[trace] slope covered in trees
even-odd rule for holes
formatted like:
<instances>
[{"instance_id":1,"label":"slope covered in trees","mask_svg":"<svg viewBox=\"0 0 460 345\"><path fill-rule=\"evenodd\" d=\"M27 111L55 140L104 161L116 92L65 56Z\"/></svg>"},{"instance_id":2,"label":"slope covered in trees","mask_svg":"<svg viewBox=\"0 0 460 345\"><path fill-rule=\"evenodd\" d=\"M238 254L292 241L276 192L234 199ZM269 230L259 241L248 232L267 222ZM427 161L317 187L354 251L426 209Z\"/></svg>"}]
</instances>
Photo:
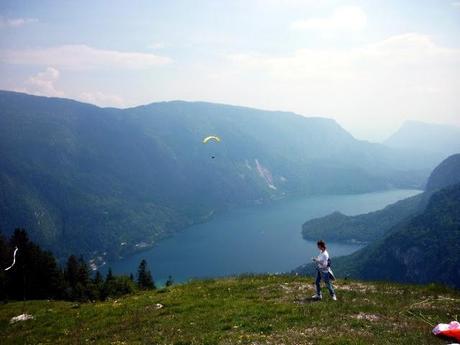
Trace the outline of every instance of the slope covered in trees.
<instances>
[{"instance_id":1,"label":"slope covered in trees","mask_svg":"<svg viewBox=\"0 0 460 345\"><path fill-rule=\"evenodd\" d=\"M0 232L0 301L17 300L52 299L61 299L75 301L86 301L103 300L132 293L139 289L144 290L155 289L155 285L146 261L141 262L138 269L137 282L134 282L134 276L114 276L109 268L106 278L104 279L98 270L94 275L90 270L83 257L78 258L73 255L69 256L63 269L59 266L51 252L42 250L39 246L31 241L24 229L16 229L8 241Z\"/></svg>"},{"instance_id":2,"label":"slope covered in trees","mask_svg":"<svg viewBox=\"0 0 460 345\"><path fill-rule=\"evenodd\" d=\"M425 192L416 196L399 201L382 209L377 211L355 216L347 216L339 212L335 212L327 216L310 220L304 223L302 227L302 234L305 239L314 240L321 238L330 241L346 241L371 242L380 238L394 226L423 211L433 193L443 188L460 182L460 154L455 154L447 158L436 167L430 175L427 183Z\"/></svg>"},{"instance_id":3,"label":"slope covered in trees","mask_svg":"<svg viewBox=\"0 0 460 345\"><path fill-rule=\"evenodd\" d=\"M384 238L349 256L336 259L335 266L340 274L365 279L398 281L416 283L422 283L439 282L460 288L460 183L438 191L430 199L428 205L422 213L392 228Z\"/></svg>"},{"instance_id":4,"label":"slope covered in trees","mask_svg":"<svg viewBox=\"0 0 460 345\"><path fill-rule=\"evenodd\" d=\"M342 236L353 234L357 230L352 226L361 225L363 232L367 231L374 235L379 235L381 238L373 238L371 244L351 255L333 260L337 275L355 277L363 279L373 279L420 283L439 282L460 287L460 218L460 154L455 154L443 161L431 174L427 184L427 191L415 197L404 200L389 206L380 211L354 217L340 216L329 216L306 223L312 230L315 223L320 227L329 226L327 232L316 231L318 238L337 229L344 229ZM307 264L294 270L299 273L314 273L313 265ZM386 224L386 228L380 235L374 231L379 228ZM412 214L406 212L406 205L415 206L410 210Z\"/></svg>"},{"instance_id":5,"label":"slope covered in trees","mask_svg":"<svg viewBox=\"0 0 460 345\"><path fill-rule=\"evenodd\" d=\"M454 154L446 159L439 165L437 166L431 174L427 182L426 189L429 192L433 192L457 183L460 183L460 154Z\"/></svg>"},{"instance_id":6,"label":"slope covered in trees","mask_svg":"<svg viewBox=\"0 0 460 345\"><path fill-rule=\"evenodd\" d=\"M32 96L3 90L0 95L0 228L6 231L19 227L27 228L32 239L62 258L74 253L101 258L113 258L145 247L194 223L205 221L212 214L230 207L281 198L291 194L355 193L395 188L415 188L422 185L433 164L422 155L414 156L376 144L356 140L331 119L308 118L291 113L265 111L241 107L206 103L172 102L157 103L128 109L100 108L70 100ZM222 138L221 144L202 144L203 137L215 134Z\"/></svg>"},{"instance_id":7,"label":"slope covered in trees","mask_svg":"<svg viewBox=\"0 0 460 345\"><path fill-rule=\"evenodd\" d=\"M340 242L372 242L382 237L391 227L419 211L421 203L423 199L423 195L419 194L410 198L404 199L387 206L383 209L365 214L353 216L349 216L337 211L329 215L323 217L310 220L304 223L302 227L302 233L304 239L311 240L315 240L322 239L327 241Z\"/></svg>"}]
</instances>

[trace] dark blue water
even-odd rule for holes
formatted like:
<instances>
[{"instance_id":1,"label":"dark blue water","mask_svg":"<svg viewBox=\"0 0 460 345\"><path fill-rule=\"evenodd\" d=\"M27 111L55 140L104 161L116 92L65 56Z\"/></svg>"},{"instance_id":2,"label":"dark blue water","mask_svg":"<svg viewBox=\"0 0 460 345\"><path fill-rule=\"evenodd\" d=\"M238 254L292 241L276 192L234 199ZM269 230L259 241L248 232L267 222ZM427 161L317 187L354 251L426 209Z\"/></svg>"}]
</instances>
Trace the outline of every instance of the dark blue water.
<instances>
[{"instance_id":1,"label":"dark blue water","mask_svg":"<svg viewBox=\"0 0 460 345\"><path fill-rule=\"evenodd\" d=\"M294 198L278 201L271 204L241 208L216 216L207 223L193 226L174 236L158 243L154 248L111 264L114 273L119 274L135 273L140 261L146 259L156 281L161 283L170 275L178 282L200 277L214 277L245 273L273 273L289 271L302 264L310 261L312 256L317 255L316 242L304 241L301 235L301 226L307 220L325 215L337 210L348 215L360 214L380 209L396 201L418 194L419 190L394 190L389 191L355 195L336 195ZM328 243L328 250L332 257L349 254L359 249L361 245L338 243Z\"/></svg>"}]
</instances>

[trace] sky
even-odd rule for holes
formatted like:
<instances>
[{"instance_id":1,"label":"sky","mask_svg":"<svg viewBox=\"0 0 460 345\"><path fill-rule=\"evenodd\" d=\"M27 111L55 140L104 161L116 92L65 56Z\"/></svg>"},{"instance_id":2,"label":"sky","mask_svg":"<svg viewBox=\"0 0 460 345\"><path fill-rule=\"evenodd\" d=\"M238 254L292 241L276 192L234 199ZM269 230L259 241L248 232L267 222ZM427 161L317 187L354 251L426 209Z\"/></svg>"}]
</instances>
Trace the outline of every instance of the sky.
<instances>
[{"instance_id":1,"label":"sky","mask_svg":"<svg viewBox=\"0 0 460 345\"><path fill-rule=\"evenodd\" d=\"M373 0L366 1L286 0L247 0L93 1L1 0L0 7L0 88L39 95L71 98L101 106L128 107L169 100L207 101L273 110L292 111L305 116L318 116L332 118L357 138L372 141L382 141L394 132L407 120L460 125L460 0Z\"/></svg>"}]
</instances>

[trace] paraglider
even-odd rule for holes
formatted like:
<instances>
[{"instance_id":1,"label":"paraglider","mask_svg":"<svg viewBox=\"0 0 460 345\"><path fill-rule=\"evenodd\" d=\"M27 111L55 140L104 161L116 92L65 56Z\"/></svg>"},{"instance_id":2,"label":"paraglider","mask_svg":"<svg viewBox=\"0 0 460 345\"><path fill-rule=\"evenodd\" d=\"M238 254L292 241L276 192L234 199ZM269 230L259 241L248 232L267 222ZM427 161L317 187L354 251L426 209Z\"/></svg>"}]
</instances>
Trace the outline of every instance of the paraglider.
<instances>
[{"instance_id":1,"label":"paraglider","mask_svg":"<svg viewBox=\"0 0 460 345\"><path fill-rule=\"evenodd\" d=\"M458 341L460 341L460 323L456 321L453 321L448 324L438 324L432 331L434 335L448 337L456 339Z\"/></svg>"},{"instance_id":2,"label":"paraglider","mask_svg":"<svg viewBox=\"0 0 460 345\"><path fill-rule=\"evenodd\" d=\"M216 143L220 143L221 140L220 137L216 136L208 136L204 138L202 142L204 143L202 144L206 144L211 141L215 141ZM212 157L210 158L215 159L215 155L214 154L210 156Z\"/></svg>"}]
</instances>

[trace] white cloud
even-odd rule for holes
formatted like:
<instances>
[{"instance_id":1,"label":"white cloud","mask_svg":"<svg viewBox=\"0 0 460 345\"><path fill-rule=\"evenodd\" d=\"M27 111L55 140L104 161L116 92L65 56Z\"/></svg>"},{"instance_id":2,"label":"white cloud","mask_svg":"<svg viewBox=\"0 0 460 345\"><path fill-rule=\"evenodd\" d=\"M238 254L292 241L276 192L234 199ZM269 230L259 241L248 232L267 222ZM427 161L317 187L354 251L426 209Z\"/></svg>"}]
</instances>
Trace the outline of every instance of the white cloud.
<instances>
[{"instance_id":1,"label":"white cloud","mask_svg":"<svg viewBox=\"0 0 460 345\"><path fill-rule=\"evenodd\" d=\"M281 56L269 56L258 54L235 54L227 57L240 69L258 71L268 74L276 79L291 80L318 80L327 81L360 79L370 72L374 75L392 76L396 80L404 79L405 74L421 74L433 76L438 72L446 67L452 67L460 62L460 49L441 47L434 43L429 36L413 33L409 33L391 37L382 41L359 48L347 50L300 49L289 55ZM454 71L459 72L458 68Z\"/></svg>"},{"instance_id":2,"label":"white cloud","mask_svg":"<svg viewBox=\"0 0 460 345\"><path fill-rule=\"evenodd\" d=\"M166 64L172 61L168 58L146 53L130 52L123 52L112 50L106 50L94 48L86 45L65 45L55 47L18 50L6 50L0 52L0 61L4 63L17 64L53 66L57 66L61 68L78 70L99 68L100 69L109 69L111 68L135 70L146 69L156 66Z\"/></svg>"},{"instance_id":3,"label":"white cloud","mask_svg":"<svg viewBox=\"0 0 460 345\"><path fill-rule=\"evenodd\" d=\"M316 6L323 2L322 0L255 0L256 4L266 7L269 6L277 6L298 8ZM248 0L245 0L243 3L247 4Z\"/></svg>"},{"instance_id":4,"label":"white cloud","mask_svg":"<svg viewBox=\"0 0 460 345\"><path fill-rule=\"evenodd\" d=\"M68 97L100 106L105 107L126 107L126 102L121 96L98 91L86 92L82 92L78 95L65 93L57 88L56 85L60 78L61 74L59 70L53 67L48 67L43 71L38 73L28 78L24 83L24 87L12 88L16 91L40 96L57 97Z\"/></svg>"},{"instance_id":5,"label":"white cloud","mask_svg":"<svg viewBox=\"0 0 460 345\"><path fill-rule=\"evenodd\" d=\"M60 76L60 72L55 68L51 67L47 67L46 70L28 78L25 83L25 88L20 90L31 94L43 96L61 97L65 96L63 92L56 89L55 83L57 82Z\"/></svg>"},{"instance_id":6,"label":"white cloud","mask_svg":"<svg viewBox=\"0 0 460 345\"><path fill-rule=\"evenodd\" d=\"M155 42L148 45L148 48L153 49L161 49L165 48L166 45L162 42Z\"/></svg>"},{"instance_id":7,"label":"white cloud","mask_svg":"<svg viewBox=\"0 0 460 345\"><path fill-rule=\"evenodd\" d=\"M404 119L416 117L420 120L431 121L435 117L442 121L459 123L460 103L457 92L460 87L460 49L445 47L438 44L429 36L416 33L410 33L390 37L382 41L351 49L300 49L288 54L274 56L254 53L232 55L227 57L230 63L209 77L215 90L230 84L233 99L240 103L274 109L295 110L306 115L332 116L348 128L353 128L360 137L365 137L371 133L387 133Z\"/></svg>"},{"instance_id":8,"label":"white cloud","mask_svg":"<svg viewBox=\"0 0 460 345\"><path fill-rule=\"evenodd\" d=\"M123 98L117 95L103 93L103 92L98 91L96 92L84 92L79 95L78 99L82 101L97 105L103 107L116 107L121 108L126 107L126 103Z\"/></svg>"},{"instance_id":9,"label":"white cloud","mask_svg":"<svg viewBox=\"0 0 460 345\"><path fill-rule=\"evenodd\" d=\"M38 22L38 19L32 18L7 18L0 16L0 28L7 27L12 27L14 28L24 26L24 25L33 23Z\"/></svg>"},{"instance_id":10,"label":"white cloud","mask_svg":"<svg viewBox=\"0 0 460 345\"><path fill-rule=\"evenodd\" d=\"M291 29L300 30L311 30L326 31L326 32L343 30L350 31L358 31L365 28L367 21L367 16L363 9L357 6L348 6L346 7L340 7L334 10L334 11L329 17L315 18L308 18L310 19L296 21L291 24Z\"/></svg>"}]
</instances>

